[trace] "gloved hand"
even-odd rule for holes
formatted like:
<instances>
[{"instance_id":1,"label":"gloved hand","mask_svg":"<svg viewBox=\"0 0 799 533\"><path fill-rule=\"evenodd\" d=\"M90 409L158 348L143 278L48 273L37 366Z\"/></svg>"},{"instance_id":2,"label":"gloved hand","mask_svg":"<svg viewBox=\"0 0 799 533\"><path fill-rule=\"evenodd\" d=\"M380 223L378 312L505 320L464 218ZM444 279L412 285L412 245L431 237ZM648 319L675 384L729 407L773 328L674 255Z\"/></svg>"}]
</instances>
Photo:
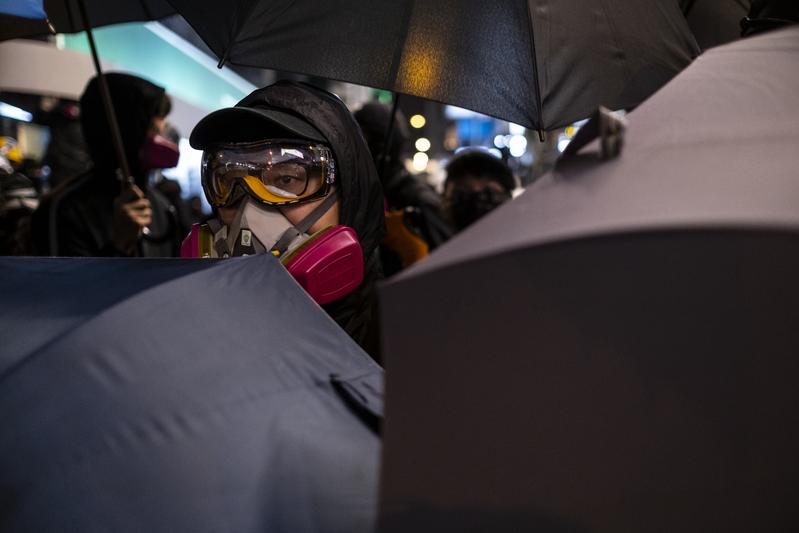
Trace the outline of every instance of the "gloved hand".
<instances>
[{"instance_id":1,"label":"gloved hand","mask_svg":"<svg viewBox=\"0 0 799 533\"><path fill-rule=\"evenodd\" d=\"M116 249L126 255L131 255L134 251L136 243L143 231L152 221L152 211L150 202L137 186L133 185L115 198L114 203L113 225L112 229L113 243Z\"/></svg>"}]
</instances>

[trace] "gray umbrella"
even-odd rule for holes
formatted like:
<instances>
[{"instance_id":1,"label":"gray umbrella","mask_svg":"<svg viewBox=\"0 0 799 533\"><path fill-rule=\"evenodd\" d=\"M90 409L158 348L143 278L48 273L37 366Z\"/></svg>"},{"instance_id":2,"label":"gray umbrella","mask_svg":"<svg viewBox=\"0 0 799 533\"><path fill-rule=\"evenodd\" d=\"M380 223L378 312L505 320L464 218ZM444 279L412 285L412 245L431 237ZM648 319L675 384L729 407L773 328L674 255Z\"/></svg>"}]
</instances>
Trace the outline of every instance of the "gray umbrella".
<instances>
[{"instance_id":1,"label":"gray umbrella","mask_svg":"<svg viewBox=\"0 0 799 533\"><path fill-rule=\"evenodd\" d=\"M0 258L0 507L0 531L63 532L284 532L372 531L376 510L379 439L373 428L381 406L382 370L315 304L273 257L266 255L227 261L184 260Z\"/></svg>"},{"instance_id":2,"label":"gray umbrella","mask_svg":"<svg viewBox=\"0 0 799 533\"><path fill-rule=\"evenodd\" d=\"M461 106L537 129L552 129L586 117L600 104L616 109L636 105L687 65L699 51L675 0L605 0L596 3L579 0L519 0L496 2L473 0L325 0L230 0L169 0L223 62L306 74L391 90Z\"/></svg>"},{"instance_id":3,"label":"gray umbrella","mask_svg":"<svg viewBox=\"0 0 799 533\"><path fill-rule=\"evenodd\" d=\"M794 531L799 529L799 457L799 206L799 27L711 49L630 115L626 147L617 159L601 162L588 151L560 164L557 170L386 285L381 292L388 390L381 493L381 518L385 531L410 531L423 522L439 530L581 532L684 531Z\"/></svg>"}]
</instances>

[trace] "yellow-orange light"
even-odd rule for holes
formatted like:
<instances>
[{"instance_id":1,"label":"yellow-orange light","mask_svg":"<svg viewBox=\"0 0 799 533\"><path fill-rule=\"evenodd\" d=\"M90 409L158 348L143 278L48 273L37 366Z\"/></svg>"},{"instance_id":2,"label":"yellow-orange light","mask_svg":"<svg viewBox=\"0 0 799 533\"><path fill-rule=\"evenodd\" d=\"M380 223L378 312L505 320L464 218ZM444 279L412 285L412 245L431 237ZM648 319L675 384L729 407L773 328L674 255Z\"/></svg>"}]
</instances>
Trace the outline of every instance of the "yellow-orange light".
<instances>
[{"instance_id":1,"label":"yellow-orange light","mask_svg":"<svg viewBox=\"0 0 799 533\"><path fill-rule=\"evenodd\" d=\"M409 118L410 125L414 128L418 129L424 127L426 123L426 119L423 115L417 114Z\"/></svg>"}]
</instances>

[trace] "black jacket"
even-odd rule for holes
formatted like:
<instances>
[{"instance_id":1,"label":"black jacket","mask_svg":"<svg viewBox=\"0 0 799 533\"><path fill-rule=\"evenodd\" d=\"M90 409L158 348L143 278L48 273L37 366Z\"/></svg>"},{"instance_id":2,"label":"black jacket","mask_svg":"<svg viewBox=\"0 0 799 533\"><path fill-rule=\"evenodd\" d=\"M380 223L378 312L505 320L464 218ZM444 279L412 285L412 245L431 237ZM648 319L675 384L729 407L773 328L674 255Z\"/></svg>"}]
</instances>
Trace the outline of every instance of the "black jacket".
<instances>
[{"instance_id":1,"label":"black jacket","mask_svg":"<svg viewBox=\"0 0 799 533\"><path fill-rule=\"evenodd\" d=\"M121 191L120 184L113 175L94 170L67 182L43 199L33 216L32 229L34 250L39 255L81 257L113 257L125 255L112 245L113 202ZM140 240L134 252L135 256L152 257L173 257L179 255L180 229L174 209L166 197L155 188L146 186L142 189L151 203L153 220L149 227L151 238Z\"/></svg>"},{"instance_id":2,"label":"black jacket","mask_svg":"<svg viewBox=\"0 0 799 533\"><path fill-rule=\"evenodd\" d=\"M358 235L365 259L365 280L358 289L344 298L323 306L330 316L373 357L378 358L379 342L375 283L383 278L378 247L385 232L383 193L371 155L354 118L341 100L327 92L308 85L294 82L279 82L271 86L255 91L239 103L238 107L266 107L282 110L299 116L311 124L323 134L332 150L336 161L337 179L341 199L340 223L354 229Z\"/></svg>"}]
</instances>

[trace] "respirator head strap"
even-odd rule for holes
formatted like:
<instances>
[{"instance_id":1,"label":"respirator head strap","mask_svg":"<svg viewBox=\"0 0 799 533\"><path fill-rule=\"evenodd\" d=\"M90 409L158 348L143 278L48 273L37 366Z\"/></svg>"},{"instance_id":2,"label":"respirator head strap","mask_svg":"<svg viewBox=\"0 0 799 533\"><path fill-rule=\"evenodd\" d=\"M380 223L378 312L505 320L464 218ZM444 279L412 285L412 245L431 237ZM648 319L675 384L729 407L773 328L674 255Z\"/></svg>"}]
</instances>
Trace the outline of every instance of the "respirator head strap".
<instances>
[{"instance_id":1,"label":"respirator head strap","mask_svg":"<svg viewBox=\"0 0 799 533\"><path fill-rule=\"evenodd\" d=\"M297 224L286 230L281 236L273 247L268 251L278 257L285 253L291 243L299 236L305 233L334 205L337 200L337 193L334 189L327 196L310 214Z\"/></svg>"}]
</instances>

